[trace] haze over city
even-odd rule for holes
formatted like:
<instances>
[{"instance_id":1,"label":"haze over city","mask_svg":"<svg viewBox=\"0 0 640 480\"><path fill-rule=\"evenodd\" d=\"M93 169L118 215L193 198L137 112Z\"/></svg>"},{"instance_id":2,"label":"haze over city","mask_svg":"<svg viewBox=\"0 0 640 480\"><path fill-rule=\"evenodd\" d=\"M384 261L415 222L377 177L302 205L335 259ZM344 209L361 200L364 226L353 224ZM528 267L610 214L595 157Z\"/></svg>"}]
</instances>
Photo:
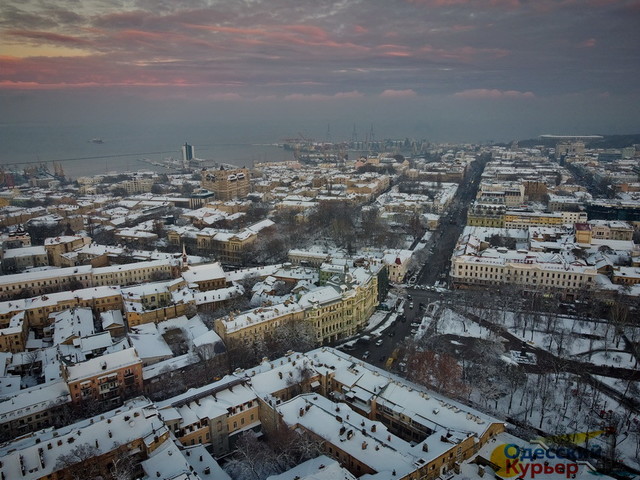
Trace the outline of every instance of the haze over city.
<instances>
[{"instance_id":1,"label":"haze over city","mask_svg":"<svg viewBox=\"0 0 640 480\"><path fill-rule=\"evenodd\" d=\"M417 136L438 141L508 140L545 134L632 133L638 124L639 74L637 21L640 11L638 0L540 0L533 2L514 0L440 0L311 2L272 0L268 1L149 1L111 2L89 1L26 2L6 1L0 8L0 95L4 126L25 124L142 125L171 125L184 130L202 123L210 125L218 140L274 141L302 130L310 136L324 137L329 122L334 139L349 137L355 122L363 136L373 122L378 136Z\"/></svg>"}]
</instances>

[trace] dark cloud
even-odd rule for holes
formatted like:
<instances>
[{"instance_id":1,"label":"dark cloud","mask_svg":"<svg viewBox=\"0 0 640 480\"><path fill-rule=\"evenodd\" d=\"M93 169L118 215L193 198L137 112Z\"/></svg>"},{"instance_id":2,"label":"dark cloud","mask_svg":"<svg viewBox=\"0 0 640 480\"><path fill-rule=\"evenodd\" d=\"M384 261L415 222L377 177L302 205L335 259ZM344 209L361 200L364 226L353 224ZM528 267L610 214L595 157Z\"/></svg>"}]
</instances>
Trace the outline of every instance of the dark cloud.
<instances>
[{"instance_id":1,"label":"dark cloud","mask_svg":"<svg viewBox=\"0 0 640 480\"><path fill-rule=\"evenodd\" d=\"M463 114L465 104L487 109L487 102L500 102L500 109L521 112L524 102L531 113L544 106L566 105L557 98L583 99L596 95L600 104L620 105L619 99L640 96L637 80L640 69L638 58L640 1L634 0L357 0L301 2L297 0L206 1L186 0L142 0L120 3L104 0L62 0L55 2L9 0L0 7L0 34L5 41L3 56L11 57L12 47L38 47L38 57L2 58L0 65L0 86L9 89L69 89L74 87L137 88L135 95L177 96L198 102L198 97L229 102L244 100L284 99L288 102L356 102L361 109L365 102L408 102L440 108L442 112ZM75 47L82 56L56 55L56 47Z\"/></svg>"}]
</instances>

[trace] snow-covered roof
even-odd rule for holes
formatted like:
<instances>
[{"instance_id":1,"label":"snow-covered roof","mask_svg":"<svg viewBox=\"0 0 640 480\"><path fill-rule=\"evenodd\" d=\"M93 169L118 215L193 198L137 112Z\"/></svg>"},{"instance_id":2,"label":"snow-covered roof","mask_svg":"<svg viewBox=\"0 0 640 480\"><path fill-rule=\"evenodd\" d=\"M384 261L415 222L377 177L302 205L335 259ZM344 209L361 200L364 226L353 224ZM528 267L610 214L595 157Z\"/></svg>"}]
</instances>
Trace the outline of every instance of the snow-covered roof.
<instances>
[{"instance_id":1,"label":"snow-covered roof","mask_svg":"<svg viewBox=\"0 0 640 480\"><path fill-rule=\"evenodd\" d=\"M95 329L93 321L93 314L91 308L74 308L69 310L65 310L50 314L49 318L53 325L53 341L54 345L58 345L70 340L70 339L89 336L95 334Z\"/></svg>"},{"instance_id":2,"label":"snow-covered roof","mask_svg":"<svg viewBox=\"0 0 640 480\"><path fill-rule=\"evenodd\" d=\"M31 246L29 247L24 247L5 250L2 257L6 260L7 259L28 256L48 255L44 246Z\"/></svg>"},{"instance_id":3,"label":"snow-covered roof","mask_svg":"<svg viewBox=\"0 0 640 480\"><path fill-rule=\"evenodd\" d=\"M62 381L56 381L35 386L15 392L11 397L0 402L0 423L5 423L21 417L27 414L31 415L43 411L49 410L53 404L70 402L71 398L67 384ZM18 388L20 383L18 379Z\"/></svg>"},{"instance_id":4,"label":"snow-covered roof","mask_svg":"<svg viewBox=\"0 0 640 480\"><path fill-rule=\"evenodd\" d=\"M182 276L187 283L195 283L208 281L208 280L225 278L225 273L219 263L214 263L194 266L190 266L186 271L182 272Z\"/></svg>"},{"instance_id":5,"label":"snow-covered roof","mask_svg":"<svg viewBox=\"0 0 640 480\"><path fill-rule=\"evenodd\" d=\"M302 394L276 407L284 422L291 427L299 425L337 447L353 458L377 472L387 472L388 478L392 478L392 471L396 470L396 475L401 478L413 471L419 466L415 464L420 458L413 453L410 444L389 432L383 422L373 421L360 415L344 403L335 403L321 395L310 394Z\"/></svg>"},{"instance_id":6,"label":"snow-covered roof","mask_svg":"<svg viewBox=\"0 0 640 480\"><path fill-rule=\"evenodd\" d=\"M158 448L152 452L148 459L140 463L146 475L142 480L156 480L159 476L166 480L179 480L215 478L217 480L231 480L230 476L220 467L216 461L202 445L186 447L180 450L174 441L166 441Z\"/></svg>"},{"instance_id":7,"label":"snow-covered roof","mask_svg":"<svg viewBox=\"0 0 640 480\"><path fill-rule=\"evenodd\" d=\"M6 479L16 479L35 480L48 476L57 470L58 458L69 453L80 444L87 444L93 446L98 456L113 450L115 446L128 444L137 439L141 439L150 445L158 437L168 432L167 428L157 415L157 410L149 401L141 398L128 402L123 408L107 412L99 417L95 417L55 430L41 431L0 447L0 456L2 460L0 471Z\"/></svg>"},{"instance_id":8,"label":"snow-covered roof","mask_svg":"<svg viewBox=\"0 0 640 480\"><path fill-rule=\"evenodd\" d=\"M100 356L75 365L67 366L67 382L73 382L99 375L102 373L108 373L126 366L140 363L141 361L134 348L128 348L120 351Z\"/></svg>"},{"instance_id":9,"label":"snow-covered roof","mask_svg":"<svg viewBox=\"0 0 640 480\"><path fill-rule=\"evenodd\" d=\"M281 474L269 476L266 480L354 480L357 478L342 466L335 460L324 455L320 455L301 464Z\"/></svg>"},{"instance_id":10,"label":"snow-covered roof","mask_svg":"<svg viewBox=\"0 0 640 480\"><path fill-rule=\"evenodd\" d=\"M259 307L245 312L239 315L226 317L223 321L227 332L229 333L237 331L250 326L269 321L275 318L299 312L303 310L299 304L294 302L290 302L267 307Z\"/></svg>"}]
</instances>

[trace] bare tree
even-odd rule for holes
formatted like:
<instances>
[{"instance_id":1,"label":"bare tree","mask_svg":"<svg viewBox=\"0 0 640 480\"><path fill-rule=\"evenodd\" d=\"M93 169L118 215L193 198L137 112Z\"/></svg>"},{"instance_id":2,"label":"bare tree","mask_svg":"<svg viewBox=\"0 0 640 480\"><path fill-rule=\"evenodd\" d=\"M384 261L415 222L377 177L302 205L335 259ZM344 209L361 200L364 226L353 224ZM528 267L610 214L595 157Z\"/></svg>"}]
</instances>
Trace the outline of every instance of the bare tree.
<instances>
[{"instance_id":1,"label":"bare tree","mask_svg":"<svg viewBox=\"0 0 640 480\"><path fill-rule=\"evenodd\" d=\"M67 477L76 480L91 480L101 478L101 471L99 462L91 460L99 455L100 451L96 446L86 443L78 445L65 454L59 456L54 467L54 471L64 470Z\"/></svg>"},{"instance_id":2,"label":"bare tree","mask_svg":"<svg viewBox=\"0 0 640 480\"><path fill-rule=\"evenodd\" d=\"M462 376L462 368L452 356L445 353L438 353L432 350L415 351L409 355L408 362L409 379L415 382L432 388L439 392L455 397L465 397L468 393L468 388L463 381Z\"/></svg>"},{"instance_id":3,"label":"bare tree","mask_svg":"<svg viewBox=\"0 0 640 480\"><path fill-rule=\"evenodd\" d=\"M110 474L112 480L132 480L137 477L138 463L125 447L125 449L115 456L111 463Z\"/></svg>"},{"instance_id":4,"label":"bare tree","mask_svg":"<svg viewBox=\"0 0 640 480\"><path fill-rule=\"evenodd\" d=\"M205 379L210 382L215 380L227 373L227 364L225 356L226 348L222 342L218 342L214 343L209 343L200 345L194 348L194 351L200 360L200 364L202 368Z\"/></svg>"},{"instance_id":5,"label":"bare tree","mask_svg":"<svg viewBox=\"0 0 640 480\"><path fill-rule=\"evenodd\" d=\"M225 470L236 480L262 480L271 475L278 474L290 469L294 466L319 455L322 451L322 444L308 435L285 428L281 428L268 436L265 443L259 440L253 431L249 431L241 435L232 456L225 466Z\"/></svg>"}]
</instances>

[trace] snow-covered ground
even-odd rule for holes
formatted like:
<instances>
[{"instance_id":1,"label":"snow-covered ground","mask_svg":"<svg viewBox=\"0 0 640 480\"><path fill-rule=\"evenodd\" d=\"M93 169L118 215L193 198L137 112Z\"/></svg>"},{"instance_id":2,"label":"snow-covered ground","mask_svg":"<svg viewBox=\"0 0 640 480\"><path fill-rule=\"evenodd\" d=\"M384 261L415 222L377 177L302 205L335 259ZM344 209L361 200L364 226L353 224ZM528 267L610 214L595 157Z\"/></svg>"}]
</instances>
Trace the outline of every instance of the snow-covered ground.
<instances>
[{"instance_id":1,"label":"snow-covered ground","mask_svg":"<svg viewBox=\"0 0 640 480\"><path fill-rule=\"evenodd\" d=\"M619 350L625 346L620 336L616 335L615 328L607 321L581 319L575 316L561 315L548 316L543 314L534 315L511 312L501 312L486 309L478 311L482 317L506 327L509 332L524 341L551 352L556 355L601 365L609 365L630 368L636 367L632 359L623 354L618 357L611 355L609 359L604 355L598 355L600 350ZM627 331L632 330L628 326Z\"/></svg>"},{"instance_id":2,"label":"snow-covered ground","mask_svg":"<svg viewBox=\"0 0 640 480\"><path fill-rule=\"evenodd\" d=\"M597 446L607 454L615 443L615 458L634 468L640 467L640 416L620 404L615 397L601 391L580 376L565 372L544 374L524 372L518 359L522 352L501 352L497 341L495 350L487 350L485 357L474 360L467 368L478 369L491 382L471 382L470 400L489 413L527 424L553 435L595 431L602 432L590 440L588 447ZM595 364L634 369L639 367L630 352L618 351L626 346L616 335L614 327L603 321L584 320L569 316L548 316L542 315L524 317L515 313L484 309L474 309L473 314L504 326L517 337L557 355ZM436 321L426 317L422 322L432 322L439 335L448 334L496 341L495 335L463 315L444 307ZM631 398L637 398L640 393L640 382L631 382L607 377L595 376L597 380ZM615 429L615 442L612 434L602 433L606 429ZM462 360L462 366L468 361Z\"/></svg>"},{"instance_id":3,"label":"snow-covered ground","mask_svg":"<svg viewBox=\"0 0 640 480\"><path fill-rule=\"evenodd\" d=\"M511 399L511 392L507 389L506 394L500 398L492 400L480 397L477 393L471 395L473 399L495 413L505 415L543 430L550 435L599 431L613 426L616 430L616 457L622 462L635 468L640 467L640 417L630 412L614 399L593 388L586 383L579 382L575 377L569 374L548 374L542 375L528 374L525 384L515 390ZM608 452L612 443L611 435L600 434L580 446L599 446L603 452Z\"/></svg>"},{"instance_id":4,"label":"snow-covered ground","mask_svg":"<svg viewBox=\"0 0 640 480\"><path fill-rule=\"evenodd\" d=\"M461 336L487 339L492 338L491 332L485 328L482 327L472 320L445 307L437 320L436 333L439 334L453 334Z\"/></svg>"}]
</instances>

